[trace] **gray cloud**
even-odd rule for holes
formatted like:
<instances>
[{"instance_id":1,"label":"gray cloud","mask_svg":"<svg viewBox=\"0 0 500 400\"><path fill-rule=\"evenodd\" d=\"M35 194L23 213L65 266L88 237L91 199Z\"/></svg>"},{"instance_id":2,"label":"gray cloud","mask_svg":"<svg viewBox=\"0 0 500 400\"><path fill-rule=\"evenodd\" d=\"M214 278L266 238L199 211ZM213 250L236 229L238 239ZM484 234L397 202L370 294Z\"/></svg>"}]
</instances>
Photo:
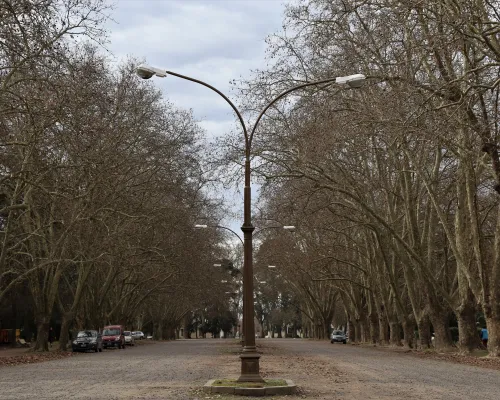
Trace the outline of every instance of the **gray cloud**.
<instances>
[{"instance_id":1,"label":"gray cloud","mask_svg":"<svg viewBox=\"0 0 500 400\"><path fill-rule=\"evenodd\" d=\"M130 56L145 60L152 65L167 69L205 81L231 97L229 80L248 76L251 69L265 67L265 37L281 29L284 5L278 0L118 0L112 16L114 21L109 23L110 39L109 48L118 62ZM218 95L199 85L173 77L155 80L155 85L159 86L171 102L183 108L192 109L196 118L202 121L201 125L207 132L209 136L216 136L229 131L234 127L234 115L228 105ZM237 230L240 223L231 222Z\"/></svg>"}]
</instances>

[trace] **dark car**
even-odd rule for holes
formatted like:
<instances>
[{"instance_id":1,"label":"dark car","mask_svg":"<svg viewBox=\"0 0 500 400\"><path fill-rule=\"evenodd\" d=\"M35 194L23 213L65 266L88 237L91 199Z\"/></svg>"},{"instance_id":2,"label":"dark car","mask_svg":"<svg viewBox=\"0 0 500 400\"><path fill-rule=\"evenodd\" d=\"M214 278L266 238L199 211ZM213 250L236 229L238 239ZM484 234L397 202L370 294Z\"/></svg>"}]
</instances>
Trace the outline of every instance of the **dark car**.
<instances>
[{"instance_id":1,"label":"dark car","mask_svg":"<svg viewBox=\"0 0 500 400\"><path fill-rule=\"evenodd\" d=\"M331 335L331 343L335 343L337 342L341 343L346 344L347 340L347 338L343 332L338 330L334 331L333 331Z\"/></svg>"},{"instance_id":2,"label":"dark car","mask_svg":"<svg viewBox=\"0 0 500 400\"><path fill-rule=\"evenodd\" d=\"M108 326L105 326L102 333L103 347L105 349L109 347L116 347L120 349L125 349L125 340L123 326L119 325L112 325Z\"/></svg>"},{"instance_id":3,"label":"dark car","mask_svg":"<svg viewBox=\"0 0 500 400\"><path fill-rule=\"evenodd\" d=\"M103 348L102 337L98 331L94 330L86 330L78 332L76 339L72 343L72 352L83 351L89 351L89 350L97 352L101 352Z\"/></svg>"}]
</instances>

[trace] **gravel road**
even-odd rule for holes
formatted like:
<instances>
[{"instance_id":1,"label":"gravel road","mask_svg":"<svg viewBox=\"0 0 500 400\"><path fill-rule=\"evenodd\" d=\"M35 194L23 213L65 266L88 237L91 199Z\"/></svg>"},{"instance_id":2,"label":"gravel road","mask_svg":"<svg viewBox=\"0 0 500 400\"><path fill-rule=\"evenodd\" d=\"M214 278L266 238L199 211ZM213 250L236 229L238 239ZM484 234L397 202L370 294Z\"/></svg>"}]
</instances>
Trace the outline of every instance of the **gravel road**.
<instances>
[{"instance_id":1,"label":"gravel road","mask_svg":"<svg viewBox=\"0 0 500 400\"><path fill-rule=\"evenodd\" d=\"M208 396L199 389L209 379L221 377L237 377L240 365L237 355L238 347L233 340L208 339L204 340L184 340L141 345L123 350L108 350L101 353L79 354L73 357L36 364L0 367L0 399L169 399L188 400L214 398L221 398L214 395ZM298 395L285 397L290 400L308 398L331 400L340 399L407 399L467 399L500 400L500 371L434 360L421 359L410 355L354 346L296 339L273 339L257 341L263 354L261 361L261 372L266 377L281 377L293 379L300 388ZM229 400L236 397L223 397Z\"/></svg>"},{"instance_id":2,"label":"gravel road","mask_svg":"<svg viewBox=\"0 0 500 400\"><path fill-rule=\"evenodd\" d=\"M269 345L278 347L280 352L293 354L300 359L305 366L305 374L295 369L286 374L302 385L309 397L327 399L402 399L406 400L423 399L469 400L474 399L500 400L500 371L436 360L422 359L409 354L356 346L312 341L287 339ZM307 364L322 364L327 368L333 366L332 374L334 383L328 384L328 378L319 377L308 381ZM265 358L261 361L265 369Z\"/></svg>"}]
</instances>

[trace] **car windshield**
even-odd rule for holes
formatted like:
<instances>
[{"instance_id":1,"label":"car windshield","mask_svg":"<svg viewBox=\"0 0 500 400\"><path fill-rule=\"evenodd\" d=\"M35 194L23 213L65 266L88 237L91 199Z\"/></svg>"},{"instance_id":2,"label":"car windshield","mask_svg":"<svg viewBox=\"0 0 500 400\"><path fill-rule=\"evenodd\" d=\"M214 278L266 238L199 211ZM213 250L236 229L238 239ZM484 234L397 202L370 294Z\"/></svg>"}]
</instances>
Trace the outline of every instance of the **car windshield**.
<instances>
[{"instance_id":1,"label":"car windshield","mask_svg":"<svg viewBox=\"0 0 500 400\"><path fill-rule=\"evenodd\" d=\"M335 331L334 330L333 335L343 335L343 332L341 331Z\"/></svg>"},{"instance_id":2,"label":"car windshield","mask_svg":"<svg viewBox=\"0 0 500 400\"><path fill-rule=\"evenodd\" d=\"M130 336L131 334L131 332L129 331L124 331L124 336Z\"/></svg>"},{"instance_id":3,"label":"car windshield","mask_svg":"<svg viewBox=\"0 0 500 400\"><path fill-rule=\"evenodd\" d=\"M107 336L120 335L120 330L115 328L116 329L104 329L103 334L103 335Z\"/></svg>"},{"instance_id":4,"label":"car windshield","mask_svg":"<svg viewBox=\"0 0 500 400\"><path fill-rule=\"evenodd\" d=\"M89 337L93 337L92 332L88 331L81 331L79 332L78 332L77 336L78 338Z\"/></svg>"}]
</instances>

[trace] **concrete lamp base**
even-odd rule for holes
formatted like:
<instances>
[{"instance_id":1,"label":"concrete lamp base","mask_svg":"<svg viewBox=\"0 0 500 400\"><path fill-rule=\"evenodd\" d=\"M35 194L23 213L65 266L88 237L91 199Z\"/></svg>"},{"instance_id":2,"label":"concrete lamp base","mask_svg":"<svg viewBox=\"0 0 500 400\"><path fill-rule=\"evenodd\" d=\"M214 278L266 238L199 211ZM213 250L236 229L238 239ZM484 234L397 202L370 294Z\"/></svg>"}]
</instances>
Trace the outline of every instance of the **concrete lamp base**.
<instances>
[{"instance_id":1,"label":"concrete lamp base","mask_svg":"<svg viewBox=\"0 0 500 400\"><path fill-rule=\"evenodd\" d=\"M266 382L265 380L261 387L251 387L223 385L213 385L218 380L212 379L207 382L204 386L203 389L205 393L209 393L228 394L246 396L260 397L264 396L287 395L295 393L296 386L291 380L285 379L281 379L287 383L281 386L274 386L270 385L264 386ZM280 380L276 378L272 380Z\"/></svg>"}]
</instances>

